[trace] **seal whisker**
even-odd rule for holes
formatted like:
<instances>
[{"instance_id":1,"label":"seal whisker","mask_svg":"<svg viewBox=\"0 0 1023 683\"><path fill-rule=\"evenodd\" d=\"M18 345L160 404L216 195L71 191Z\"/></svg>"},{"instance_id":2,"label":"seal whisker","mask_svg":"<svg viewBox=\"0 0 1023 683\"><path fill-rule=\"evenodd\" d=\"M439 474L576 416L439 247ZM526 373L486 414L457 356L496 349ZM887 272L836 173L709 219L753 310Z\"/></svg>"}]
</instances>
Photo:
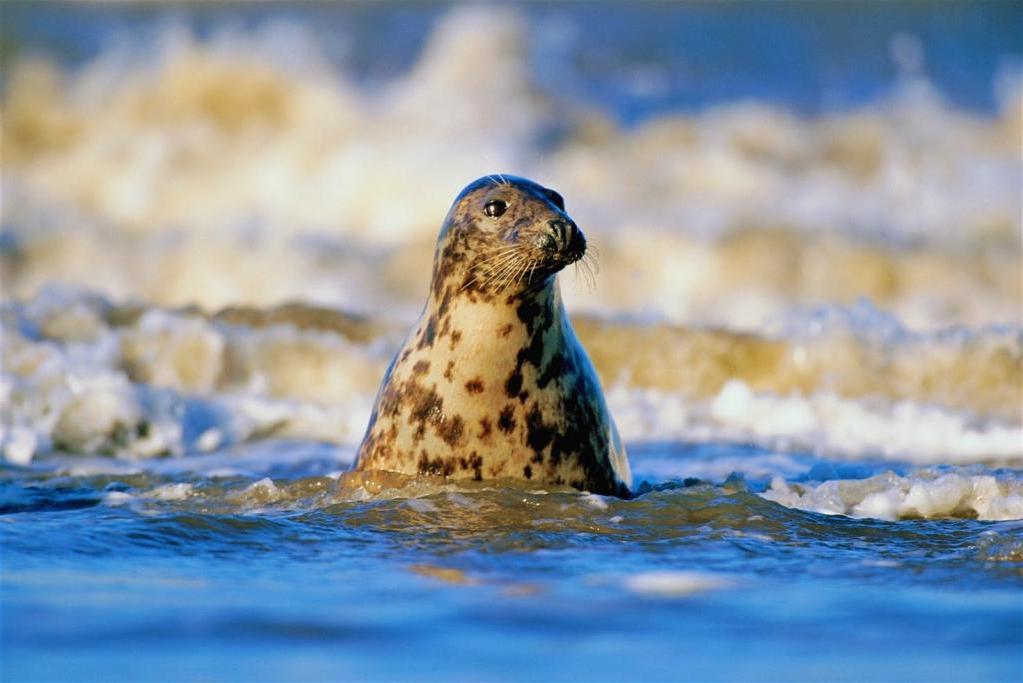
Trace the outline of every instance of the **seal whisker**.
<instances>
[{"instance_id":1,"label":"seal whisker","mask_svg":"<svg viewBox=\"0 0 1023 683\"><path fill-rule=\"evenodd\" d=\"M523 257L520 253L516 253L506 262L502 264L499 268L495 269L489 278L484 282L484 286L494 283L502 285L502 288L508 284L508 277L515 269Z\"/></svg>"},{"instance_id":2,"label":"seal whisker","mask_svg":"<svg viewBox=\"0 0 1023 683\"><path fill-rule=\"evenodd\" d=\"M521 259L517 262L516 267L508 277L505 285L518 284L521 282L521 277L523 272L529 263L529 259L523 255Z\"/></svg>"},{"instance_id":3,"label":"seal whisker","mask_svg":"<svg viewBox=\"0 0 1023 683\"><path fill-rule=\"evenodd\" d=\"M492 272L496 270L500 270L504 266L522 257L520 251L516 250L516 251L501 255L500 259L495 259L494 263L487 264L487 269Z\"/></svg>"},{"instance_id":4,"label":"seal whisker","mask_svg":"<svg viewBox=\"0 0 1023 683\"><path fill-rule=\"evenodd\" d=\"M573 273L574 277L575 291L583 291L584 289L588 289L588 281L582 261L578 261L574 265Z\"/></svg>"},{"instance_id":5,"label":"seal whisker","mask_svg":"<svg viewBox=\"0 0 1023 683\"><path fill-rule=\"evenodd\" d=\"M493 260L500 256L521 250L520 245L510 245L508 246L494 249L486 253L480 261L481 263Z\"/></svg>"},{"instance_id":6,"label":"seal whisker","mask_svg":"<svg viewBox=\"0 0 1023 683\"><path fill-rule=\"evenodd\" d=\"M530 267L529 272L527 276L527 282L531 282L534 273L536 268L541 261L534 259Z\"/></svg>"},{"instance_id":7,"label":"seal whisker","mask_svg":"<svg viewBox=\"0 0 1023 683\"><path fill-rule=\"evenodd\" d=\"M511 281L512 284L519 285L522 281L522 277L529 265L529 259L523 259L520 263L519 268L514 272L514 277Z\"/></svg>"},{"instance_id":8,"label":"seal whisker","mask_svg":"<svg viewBox=\"0 0 1023 683\"><path fill-rule=\"evenodd\" d=\"M534 272L536 268L539 264L541 260L535 259L530 259L528 266L528 268L525 268L523 274L523 283L527 285L532 284L532 277Z\"/></svg>"},{"instance_id":9,"label":"seal whisker","mask_svg":"<svg viewBox=\"0 0 1023 683\"><path fill-rule=\"evenodd\" d=\"M596 286L596 279L590 263L587 259L581 259L577 265L577 273L582 272L584 281L586 282L587 290L592 292Z\"/></svg>"},{"instance_id":10,"label":"seal whisker","mask_svg":"<svg viewBox=\"0 0 1023 683\"><path fill-rule=\"evenodd\" d=\"M509 286L518 282L521 270L528 261L528 260L523 254L520 259L516 260L503 277L502 289L505 289Z\"/></svg>"},{"instance_id":11,"label":"seal whisker","mask_svg":"<svg viewBox=\"0 0 1023 683\"><path fill-rule=\"evenodd\" d=\"M479 288L484 289L493 281L495 273L500 269L494 269L490 270L486 273L477 273L473 278L462 287L465 288L474 282L480 281Z\"/></svg>"},{"instance_id":12,"label":"seal whisker","mask_svg":"<svg viewBox=\"0 0 1023 683\"><path fill-rule=\"evenodd\" d=\"M595 272L596 264L592 255L587 251L575 264L575 270L576 282L581 286L584 281L587 291L593 291L596 287L596 274Z\"/></svg>"},{"instance_id":13,"label":"seal whisker","mask_svg":"<svg viewBox=\"0 0 1023 683\"><path fill-rule=\"evenodd\" d=\"M497 249L487 253L484 257L477 260L472 268L488 267L500 262L520 251L522 248L516 245Z\"/></svg>"},{"instance_id":14,"label":"seal whisker","mask_svg":"<svg viewBox=\"0 0 1023 683\"><path fill-rule=\"evenodd\" d=\"M521 249L517 245L500 249L496 249L484 255L484 257L477 259L472 267L474 270L480 268L489 267L496 263L500 262Z\"/></svg>"},{"instance_id":15,"label":"seal whisker","mask_svg":"<svg viewBox=\"0 0 1023 683\"><path fill-rule=\"evenodd\" d=\"M505 253L498 254L478 262L474 267L474 269L487 269L491 270L508 260L515 257L517 250L513 250Z\"/></svg>"},{"instance_id":16,"label":"seal whisker","mask_svg":"<svg viewBox=\"0 0 1023 683\"><path fill-rule=\"evenodd\" d=\"M503 266L511 262L515 259L518 247L512 247L505 250L479 262L472 268L473 276L470 280L466 281L460 289L460 291L465 289L475 282L479 280L481 276L486 277L495 273L501 270ZM488 283L485 282L480 285L484 286Z\"/></svg>"},{"instance_id":17,"label":"seal whisker","mask_svg":"<svg viewBox=\"0 0 1023 683\"><path fill-rule=\"evenodd\" d=\"M517 274L515 282L519 284L523 282L528 282L528 279L524 279L523 276L526 274L527 270L535 261L531 259L526 259L522 265L520 270Z\"/></svg>"}]
</instances>

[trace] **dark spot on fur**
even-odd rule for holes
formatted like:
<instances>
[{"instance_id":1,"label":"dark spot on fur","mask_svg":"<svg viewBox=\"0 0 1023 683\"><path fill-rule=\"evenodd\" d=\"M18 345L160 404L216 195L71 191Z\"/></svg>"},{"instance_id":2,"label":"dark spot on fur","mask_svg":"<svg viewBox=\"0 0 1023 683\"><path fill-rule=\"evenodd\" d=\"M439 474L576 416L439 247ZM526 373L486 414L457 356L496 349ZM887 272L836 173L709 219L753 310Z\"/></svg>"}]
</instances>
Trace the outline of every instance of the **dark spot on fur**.
<instances>
[{"instance_id":1,"label":"dark spot on fur","mask_svg":"<svg viewBox=\"0 0 1023 683\"><path fill-rule=\"evenodd\" d=\"M516 370L511 373L506 381L505 387L506 393L509 398L513 398L517 396L521 390L523 380L522 373L518 370Z\"/></svg>"},{"instance_id":2,"label":"dark spot on fur","mask_svg":"<svg viewBox=\"0 0 1023 683\"><path fill-rule=\"evenodd\" d=\"M412 370L413 375L420 375L425 374L429 371L430 367L430 361L426 360L419 360L413 365Z\"/></svg>"},{"instance_id":3,"label":"dark spot on fur","mask_svg":"<svg viewBox=\"0 0 1023 683\"><path fill-rule=\"evenodd\" d=\"M541 302L531 297L523 297L520 302L516 311L519 318L527 327L527 332L532 335L539 316L543 307Z\"/></svg>"},{"instance_id":4,"label":"dark spot on fur","mask_svg":"<svg viewBox=\"0 0 1023 683\"><path fill-rule=\"evenodd\" d=\"M465 387L467 391L471 394L478 394L484 392L484 383L480 377L477 377L465 383Z\"/></svg>"},{"instance_id":5,"label":"dark spot on fur","mask_svg":"<svg viewBox=\"0 0 1023 683\"><path fill-rule=\"evenodd\" d=\"M511 333L513 326L511 323L500 326L497 331L497 336L501 338L507 337Z\"/></svg>"},{"instance_id":6,"label":"dark spot on fur","mask_svg":"<svg viewBox=\"0 0 1023 683\"><path fill-rule=\"evenodd\" d=\"M417 469L420 474L439 476L449 476L455 472L455 462L454 458L444 458L439 456L434 458L430 458L427 452L423 450L417 463Z\"/></svg>"},{"instance_id":7,"label":"dark spot on fur","mask_svg":"<svg viewBox=\"0 0 1023 683\"><path fill-rule=\"evenodd\" d=\"M474 450L470 455L459 458L459 463L462 470L473 470L474 474L473 478L477 481L482 481L482 470L483 458Z\"/></svg>"},{"instance_id":8,"label":"dark spot on fur","mask_svg":"<svg viewBox=\"0 0 1023 683\"><path fill-rule=\"evenodd\" d=\"M462 337L462 331L456 330L451 333L451 338L450 345L451 351L455 349L459 343Z\"/></svg>"},{"instance_id":9,"label":"dark spot on fur","mask_svg":"<svg viewBox=\"0 0 1023 683\"><path fill-rule=\"evenodd\" d=\"M534 403L531 409L527 414L526 419L527 435L527 445L537 453L542 452L554 439L555 432L552 427L544 423L542 414L537 403Z\"/></svg>"},{"instance_id":10,"label":"dark spot on fur","mask_svg":"<svg viewBox=\"0 0 1023 683\"><path fill-rule=\"evenodd\" d=\"M514 404L508 404L502 410L499 417L498 426L502 432L509 434L515 429L516 423L514 415Z\"/></svg>"},{"instance_id":11,"label":"dark spot on fur","mask_svg":"<svg viewBox=\"0 0 1023 683\"><path fill-rule=\"evenodd\" d=\"M566 369L566 362L564 357L561 353L557 353L550 361L537 378L537 385L542 389L546 387L552 380L561 375Z\"/></svg>"},{"instance_id":12,"label":"dark spot on fur","mask_svg":"<svg viewBox=\"0 0 1023 683\"><path fill-rule=\"evenodd\" d=\"M437 424L437 430L442 439L450 446L454 447L460 440L464 431L464 421L462 417L457 415L444 420Z\"/></svg>"},{"instance_id":13,"label":"dark spot on fur","mask_svg":"<svg viewBox=\"0 0 1023 683\"><path fill-rule=\"evenodd\" d=\"M445 288L443 297L437 311L437 315L442 318L446 316L452 297L452 288L450 285Z\"/></svg>"},{"instance_id":14,"label":"dark spot on fur","mask_svg":"<svg viewBox=\"0 0 1023 683\"><path fill-rule=\"evenodd\" d=\"M410 414L410 422L424 422L437 419L442 415L443 401L435 389L426 390L420 385L412 383L407 393L412 403Z\"/></svg>"},{"instance_id":15,"label":"dark spot on fur","mask_svg":"<svg viewBox=\"0 0 1023 683\"><path fill-rule=\"evenodd\" d=\"M530 340L529 344L521 348L517 354L517 368L521 369L524 364L528 363L534 367L539 368L543 358L544 344L542 333L536 333Z\"/></svg>"},{"instance_id":16,"label":"dark spot on fur","mask_svg":"<svg viewBox=\"0 0 1023 683\"><path fill-rule=\"evenodd\" d=\"M481 429L479 433L479 439L486 439L491 434L492 430L492 425L490 419L487 417L485 417L480 420Z\"/></svg>"},{"instance_id":17,"label":"dark spot on fur","mask_svg":"<svg viewBox=\"0 0 1023 683\"><path fill-rule=\"evenodd\" d=\"M420 350L427 347L432 347L436 336L437 320L435 316L431 316L429 319L422 337L417 346Z\"/></svg>"},{"instance_id":18,"label":"dark spot on fur","mask_svg":"<svg viewBox=\"0 0 1023 683\"><path fill-rule=\"evenodd\" d=\"M413 349L409 348L404 351L401 355L400 359L402 362L406 361L411 354Z\"/></svg>"},{"instance_id":19,"label":"dark spot on fur","mask_svg":"<svg viewBox=\"0 0 1023 683\"><path fill-rule=\"evenodd\" d=\"M455 363L454 361L449 361L446 367L444 374L443 373L444 378L450 382L453 378L453 370Z\"/></svg>"}]
</instances>

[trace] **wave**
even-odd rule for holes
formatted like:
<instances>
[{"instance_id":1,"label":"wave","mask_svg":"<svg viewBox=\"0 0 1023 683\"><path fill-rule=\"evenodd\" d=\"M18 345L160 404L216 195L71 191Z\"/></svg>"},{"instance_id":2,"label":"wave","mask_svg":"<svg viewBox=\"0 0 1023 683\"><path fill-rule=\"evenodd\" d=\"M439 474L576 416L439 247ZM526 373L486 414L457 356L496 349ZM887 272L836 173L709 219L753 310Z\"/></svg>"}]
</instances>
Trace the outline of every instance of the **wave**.
<instances>
[{"instance_id":1,"label":"wave","mask_svg":"<svg viewBox=\"0 0 1023 683\"><path fill-rule=\"evenodd\" d=\"M919 81L860 109L805 117L773 105L742 101L689 114L660 113L634 127L620 126L607 112L569 96L553 98L535 85L527 48L528 19L506 8L462 7L442 16L410 70L372 88L331 64L321 37L302 25L270 24L249 32L223 30L203 39L172 25L144 48L115 40L93 61L69 70L38 58L15 61L0 103L5 154L3 256L7 296L31 297L54 279L89 286L118 299L135 297L166 306L270 305L295 298L353 310L393 310L406 317L421 305L436 231L451 199L468 180L493 171L515 172L558 186L576 220L603 250L603 271L594 289L567 292L573 309L758 331L770 319L796 305L851 304L864 296L916 329L1023 322L1020 288L1021 185L1019 82L1010 72L998 77L1001 107L994 117L971 114L946 102L935 89Z\"/></svg>"},{"instance_id":2,"label":"wave","mask_svg":"<svg viewBox=\"0 0 1023 683\"><path fill-rule=\"evenodd\" d=\"M393 322L297 304L267 309L234 307L211 315L198 309L174 310L137 304L116 305L99 293L53 287L29 302L4 304L2 314L3 453L8 461L25 462L52 449L139 457L212 451L230 444L273 435L354 444L361 437L381 376L405 329ZM805 326L789 322L787 335L770 336L577 316L574 323L601 376L623 437L629 441L742 441L846 457L882 457L918 462L1020 462L1023 458L1023 427L1018 409L1023 403L1023 331L1006 328L955 329L936 333L912 333L872 309L831 309L804 317Z\"/></svg>"}]
</instances>

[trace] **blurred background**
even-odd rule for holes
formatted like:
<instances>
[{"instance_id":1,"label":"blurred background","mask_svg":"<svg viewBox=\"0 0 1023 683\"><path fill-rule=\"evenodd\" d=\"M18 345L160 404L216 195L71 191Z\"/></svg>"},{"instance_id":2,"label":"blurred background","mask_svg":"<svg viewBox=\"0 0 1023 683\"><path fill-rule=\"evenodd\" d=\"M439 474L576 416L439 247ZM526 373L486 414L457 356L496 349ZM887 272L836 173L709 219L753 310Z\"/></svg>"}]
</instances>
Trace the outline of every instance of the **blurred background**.
<instances>
[{"instance_id":1,"label":"blurred background","mask_svg":"<svg viewBox=\"0 0 1023 683\"><path fill-rule=\"evenodd\" d=\"M421 307L434 237L449 203L464 184L488 172L516 173L552 185L566 196L571 213L601 248L602 272L594 289L566 288L574 309L755 329L797 304L854 303L863 297L915 329L1021 321L1020 252L1021 21L1015 3L531 3L501 6L436 3L275 4L195 3L7 3L2 8L4 296L32 296L50 282L71 282L120 299L215 308L237 303L268 304L294 299L407 318Z\"/></svg>"}]
</instances>

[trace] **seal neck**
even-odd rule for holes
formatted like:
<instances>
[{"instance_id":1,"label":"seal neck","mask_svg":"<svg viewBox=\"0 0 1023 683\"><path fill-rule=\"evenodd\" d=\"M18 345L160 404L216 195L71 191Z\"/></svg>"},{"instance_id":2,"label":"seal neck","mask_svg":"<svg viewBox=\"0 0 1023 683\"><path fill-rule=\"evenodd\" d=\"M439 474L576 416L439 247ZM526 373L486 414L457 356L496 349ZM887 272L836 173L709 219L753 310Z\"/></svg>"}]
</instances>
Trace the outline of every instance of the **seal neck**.
<instances>
[{"instance_id":1,"label":"seal neck","mask_svg":"<svg viewBox=\"0 0 1023 683\"><path fill-rule=\"evenodd\" d=\"M514 327L524 327L528 337L543 328L561 328L556 323L564 318L564 308L557 275L552 275L544 281L542 286L533 286L518 290L496 293L492 296L484 297L468 292L453 292L449 286L439 291L432 288L423 313L424 318L441 321L450 314L463 321L462 326L467 329L505 324Z\"/></svg>"}]
</instances>

